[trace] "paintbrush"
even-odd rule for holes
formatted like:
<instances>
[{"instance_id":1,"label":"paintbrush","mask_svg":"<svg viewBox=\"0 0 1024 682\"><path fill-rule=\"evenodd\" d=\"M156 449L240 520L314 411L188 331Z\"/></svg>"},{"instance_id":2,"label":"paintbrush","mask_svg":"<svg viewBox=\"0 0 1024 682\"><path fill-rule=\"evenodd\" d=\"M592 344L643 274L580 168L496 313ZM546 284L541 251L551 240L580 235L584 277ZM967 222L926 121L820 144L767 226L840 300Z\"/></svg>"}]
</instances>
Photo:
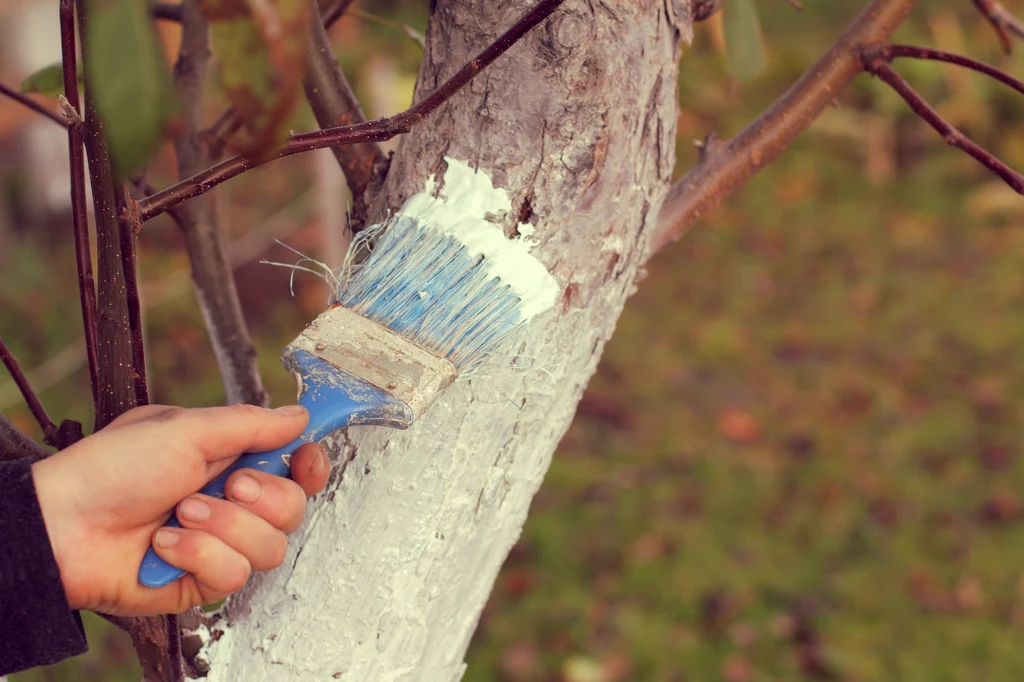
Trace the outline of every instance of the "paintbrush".
<instances>
[{"instance_id":1,"label":"paintbrush","mask_svg":"<svg viewBox=\"0 0 1024 682\"><path fill-rule=\"evenodd\" d=\"M393 218L364 232L350 250L350 261L360 249L373 249L361 263L347 266L332 283L332 306L313 321L282 353L283 364L297 379L300 403L310 411L310 423L299 438L273 451L243 455L199 492L223 498L226 479L237 469L252 468L280 476L288 476L290 455L302 444L319 441L339 429L355 425L375 425L407 429L459 375L464 376L495 354L523 323L552 305L560 289L545 268L530 254L532 226L520 224L518 239L509 239L484 216L506 212L512 207L506 192L492 187L489 177L455 160L449 159L441 196L433 197L434 181L429 178L426 190L411 197ZM139 582L147 587L161 587L184 575L184 571L164 562L150 547L139 570ZM167 525L178 526L174 516Z\"/></svg>"}]
</instances>

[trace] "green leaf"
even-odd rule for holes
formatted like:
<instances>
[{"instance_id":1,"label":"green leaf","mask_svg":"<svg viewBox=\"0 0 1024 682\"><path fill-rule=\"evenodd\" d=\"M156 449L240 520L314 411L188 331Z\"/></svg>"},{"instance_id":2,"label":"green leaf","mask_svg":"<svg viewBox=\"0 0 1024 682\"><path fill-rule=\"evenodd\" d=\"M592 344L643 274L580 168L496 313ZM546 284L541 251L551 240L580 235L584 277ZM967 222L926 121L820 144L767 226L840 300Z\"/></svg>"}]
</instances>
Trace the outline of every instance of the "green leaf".
<instances>
[{"instance_id":1,"label":"green leaf","mask_svg":"<svg viewBox=\"0 0 1024 682\"><path fill-rule=\"evenodd\" d=\"M87 68L89 89L118 178L123 179L138 170L152 155L161 141L165 123L177 111L168 70L160 45L147 11L147 4L139 0L88 0Z\"/></svg>"},{"instance_id":2,"label":"green leaf","mask_svg":"<svg viewBox=\"0 0 1024 682\"><path fill-rule=\"evenodd\" d=\"M60 62L47 66L28 76L21 82L21 92L26 93L36 93L55 98L59 95L64 94L63 79L63 68ZM78 72L79 85L81 85L81 71L79 68Z\"/></svg>"},{"instance_id":3,"label":"green leaf","mask_svg":"<svg viewBox=\"0 0 1024 682\"><path fill-rule=\"evenodd\" d=\"M724 8L723 19L727 61L730 72L740 81L747 81L759 75L765 67L767 61L759 18L753 0L729 0Z\"/></svg>"}]
</instances>

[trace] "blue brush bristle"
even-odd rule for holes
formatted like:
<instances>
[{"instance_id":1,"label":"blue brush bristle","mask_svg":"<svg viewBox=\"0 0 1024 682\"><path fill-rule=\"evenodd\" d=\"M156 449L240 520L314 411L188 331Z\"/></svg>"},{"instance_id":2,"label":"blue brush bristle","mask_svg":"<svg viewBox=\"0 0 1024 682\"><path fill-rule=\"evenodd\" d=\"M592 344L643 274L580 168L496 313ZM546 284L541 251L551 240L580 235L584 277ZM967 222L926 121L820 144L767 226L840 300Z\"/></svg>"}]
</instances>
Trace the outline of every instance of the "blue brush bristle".
<instances>
[{"instance_id":1,"label":"blue brush bristle","mask_svg":"<svg viewBox=\"0 0 1024 682\"><path fill-rule=\"evenodd\" d=\"M344 273L335 293L335 302L385 326L438 356L448 358L461 373L470 370L488 357L520 322L520 298L510 287L488 273L483 256L471 254L459 240L427 226L412 217L400 214L365 241L377 240L367 258Z\"/></svg>"}]
</instances>

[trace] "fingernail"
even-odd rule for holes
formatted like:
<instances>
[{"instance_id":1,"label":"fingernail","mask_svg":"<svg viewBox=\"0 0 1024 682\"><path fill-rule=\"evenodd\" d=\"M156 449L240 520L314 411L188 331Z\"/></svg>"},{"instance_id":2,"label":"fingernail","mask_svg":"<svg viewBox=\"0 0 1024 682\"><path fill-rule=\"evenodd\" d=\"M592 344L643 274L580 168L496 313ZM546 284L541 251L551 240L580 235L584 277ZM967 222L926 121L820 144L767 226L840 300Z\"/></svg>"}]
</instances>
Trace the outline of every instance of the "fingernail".
<instances>
[{"instance_id":1,"label":"fingernail","mask_svg":"<svg viewBox=\"0 0 1024 682\"><path fill-rule=\"evenodd\" d=\"M252 503L257 501L261 498L263 491L262 487L256 479L248 475L243 474L237 477L234 481L231 488L232 496L235 500L248 503Z\"/></svg>"},{"instance_id":2,"label":"fingernail","mask_svg":"<svg viewBox=\"0 0 1024 682\"><path fill-rule=\"evenodd\" d=\"M289 405L287 406L279 407L274 411L286 416L297 416L305 413L307 409L299 405Z\"/></svg>"},{"instance_id":3,"label":"fingernail","mask_svg":"<svg viewBox=\"0 0 1024 682\"><path fill-rule=\"evenodd\" d=\"M201 500L196 498L188 498L180 503L178 513L179 516L186 520L194 522L202 522L209 518L211 514L211 509L209 505Z\"/></svg>"},{"instance_id":4,"label":"fingernail","mask_svg":"<svg viewBox=\"0 0 1024 682\"><path fill-rule=\"evenodd\" d=\"M320 448L311 466L311 473L316 476L321 476L329 465L325 451L321 448Z\"/></svg>"},{"instance_id":5,"label":"fingernail","mask_svg":"<svg viewBox=\"0 0 1024 682\"><path fill-rule=\"evenodd\" d=\"M157 546L164 547L170 547L176 545L180 539L180 534L175 531L165 528L164 528L157 531L154 541Z\"/></svg>"}]
</instances>

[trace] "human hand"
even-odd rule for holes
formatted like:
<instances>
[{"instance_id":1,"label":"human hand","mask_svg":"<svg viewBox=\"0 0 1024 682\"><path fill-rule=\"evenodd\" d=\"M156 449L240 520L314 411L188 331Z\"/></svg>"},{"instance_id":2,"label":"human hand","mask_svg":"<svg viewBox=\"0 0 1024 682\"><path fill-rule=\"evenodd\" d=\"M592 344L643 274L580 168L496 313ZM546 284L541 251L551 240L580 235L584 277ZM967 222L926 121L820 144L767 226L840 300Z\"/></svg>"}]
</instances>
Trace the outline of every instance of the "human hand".
<instances>
[{"instance_id":1,"label":"human hand","mask_svg":"<svg viewBox=\"0 0 1024 682\"><path fill-rule=\"evenodd\" d=\"M179 612L193 606L215 602L243 586L253 570L269 570L283 562L287 546L286 534L298 529L304 514L306 497L324 489L330 470L325 453L316 443L302 446L291 456L292 481L247 468L235 472L228 481L225 500L195 493L242 454L280 447L298 436L308 422L308 412L297 405L271 410L246 405L193 409L149 405L128 411L99 432L32 466L40 505L70 606L124 617ZM140 563L152 541L159 557L189 572L182 578L162 588L145 588L137 582ZM175 504L181 529L162 528Z\"/></svg>"}]
</instances>

